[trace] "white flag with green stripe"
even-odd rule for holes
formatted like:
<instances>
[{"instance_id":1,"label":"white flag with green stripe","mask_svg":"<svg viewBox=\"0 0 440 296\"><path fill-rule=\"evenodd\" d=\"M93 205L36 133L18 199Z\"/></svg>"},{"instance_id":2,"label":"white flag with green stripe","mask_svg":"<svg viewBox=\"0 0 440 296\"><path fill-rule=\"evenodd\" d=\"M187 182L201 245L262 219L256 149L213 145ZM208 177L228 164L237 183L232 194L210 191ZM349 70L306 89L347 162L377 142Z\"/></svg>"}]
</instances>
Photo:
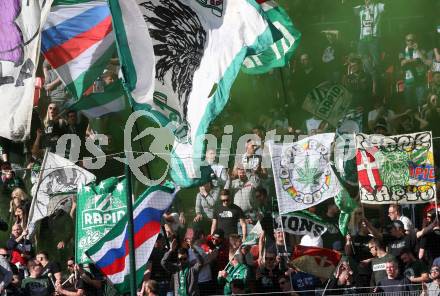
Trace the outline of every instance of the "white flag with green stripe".
<instances>
[{"instance_id":1,"label":"white flag with green stripe","mask_svg":"<svg viewBox=\"0 0 440 296\"><path fill-rule=\"evenodd\" d=\"M69 110L80 111L88 118L97 118L105 115L122 111L125 109L125 104L126 100L125 93L121 82L122 81L118 80L111 84L104 87L104 91L101 93L93 93L78 100L67 107Z\"/></svg>"},{"instance_id":2,"label":"white flag with green stripe","mask_svg":"<svg viewBox=\"0 0 440 296\"><path fill-rule=\"evenodd\" d=\"M247 56L243 63L242 69L245 73L254 74L259 74L264 73L276 67L284 67L289 61L299 44L301 37L301 33L296 29L285 10L272 0L257 0L264 12L265 17L269 20L271 24L277 28L282 35L282 38L273 43L269 49L260 53Z\"/></svg>"},{"instance_id":3,"label":"white flag with green stripe","mask_svg":"<svg viewBox=\"0 0 440 296\"><path fill-rule=\"evenodd\" d=\"M203 138L211 122L220 114L227 102L232 85L246 56L264 52L283 35L267 21L264 11L254 0L226 0L222 1L188 0L109 0L125 83L133 98L132 104L136 110L147 110L155 114L162 126L168 126L173 132L176 138L173 151L171 176L176 183L183 187L192 186L205 180L199 171L203 146ZM141 93L137 83L141 81L148 81L155 76L154 82ZM135 59L140 55L153 66L140 68ZM144 42L133 42L141 38L144 38ZM147 71L155 68L155 74Z\"/></svg>"}]
</instances>

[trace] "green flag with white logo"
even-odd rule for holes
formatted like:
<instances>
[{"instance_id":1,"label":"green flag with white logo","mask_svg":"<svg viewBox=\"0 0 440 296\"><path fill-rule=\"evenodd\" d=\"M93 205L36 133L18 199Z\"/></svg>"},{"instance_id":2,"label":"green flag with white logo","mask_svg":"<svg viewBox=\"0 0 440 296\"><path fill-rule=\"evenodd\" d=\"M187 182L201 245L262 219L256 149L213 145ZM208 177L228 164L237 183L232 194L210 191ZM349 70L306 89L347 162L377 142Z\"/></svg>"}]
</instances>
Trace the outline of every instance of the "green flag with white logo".
<instances>
[{"instance_id":1,"label":"green flag with white logo","mask_svg":"<svg viewBox=\"0 0 440 296\"><path fill-rule=\"evenodd\" d=\"M126 212L126 179L112 177L102 181L97 185L93 183L90 185L81 187L78 192L77 202L76 221L75 256L77 263L86 263L90 262L89 258L84 253L99 240L123 217Z\"/></svg>"}]
</instances>

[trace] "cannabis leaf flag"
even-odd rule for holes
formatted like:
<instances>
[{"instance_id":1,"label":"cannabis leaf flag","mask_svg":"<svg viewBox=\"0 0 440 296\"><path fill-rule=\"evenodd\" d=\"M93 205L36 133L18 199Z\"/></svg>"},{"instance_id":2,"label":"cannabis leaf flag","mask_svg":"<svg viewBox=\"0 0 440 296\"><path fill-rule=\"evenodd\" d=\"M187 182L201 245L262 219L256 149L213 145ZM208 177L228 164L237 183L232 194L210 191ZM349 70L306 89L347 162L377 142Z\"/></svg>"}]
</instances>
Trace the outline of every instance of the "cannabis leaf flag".
<instances>
[{"instance_id":1,"label":"cannabis leaf flag","mask_svg":"<svg viewBox=\"0 0 440 296\"><path fill-rule=\"evenodd\" d=\"M339 182L329 164L331 149L331 144L334 138L334 133L328 133L308 137L300 141L293 143L276 144L270 143L269 147L271 155L272 165L280 215L283 214L308 208L336 195L340 190Z\"/></svg>"}]
</instances>

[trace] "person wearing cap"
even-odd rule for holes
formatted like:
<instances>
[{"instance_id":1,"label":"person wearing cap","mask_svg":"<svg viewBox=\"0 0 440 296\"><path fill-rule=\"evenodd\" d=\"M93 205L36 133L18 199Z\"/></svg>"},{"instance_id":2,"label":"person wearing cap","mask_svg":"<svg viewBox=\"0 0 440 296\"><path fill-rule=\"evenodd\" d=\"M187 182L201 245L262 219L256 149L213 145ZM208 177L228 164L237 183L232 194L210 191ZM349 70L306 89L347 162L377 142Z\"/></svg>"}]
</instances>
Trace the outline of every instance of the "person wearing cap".
<instances>
[{"instance_id":1,"label":"person wearing cap","mask_svg":"<svg viewBox=\"0 0 440 296\"><path fill-rule=\"evenodd\" d=\"M213 234L207 237L207 244L211 252L218 250L218 253L216 258L211 264L213 274L215 275L221 270L225 268L229 261L229 246L228 242L224 237L224 233L222 229L217 229Z\"/></svg>"},{"instance_id":2,"label":"person wearing cap","mask_svg":"<svg viewBox=\"0 0 440 296\"><path fill-rule=\"evenodd\" d=\"M167 252L165 254L161 261L162 267L173 275L175 294L181 296L200 295L198 284L198 275L204 263L202 256L197 251L195 254L197 262L193 265L190 265L188 249L182 248L177 249L178 243L176 239L174 239L171 244L171 249ZM177 258L177 262L173 262L173 258Z\"/></svg>"},{"instance_id":3,"label":"person wearing cap","mask_svg":"<svg viewBox=\"0 0 440 296\"><path fill-rule=\"evenodd\" d=\"M403 215L402 215L400 206L396 204L391 204L389 207L388 212L388 216L392 222L398 220L402 222L404 226L405 233L408 234L414 234L414 227L412 221L407 217Z\"/></svg>"},{"instance_id":4,"label":"person wearing cap","mask_svg":"<svg viewBox=\"0 0 440 296\"><path fill-rule=\"evenodd\" d=\"M244 282L245 286L249 278L250 273L249 269L246 265L239 262L239 254L235 254L231 260L229 265L223 270L219 271L218 276L218 281L219 285L224 285L224 295L232 295L231 282L235 279L240 279Z\"/></svg>"},{"instance_id":5,"label":"person wearing cap","mask_svg":"<svg viewBox=\"0 0 440 296\"><path fill-rule=\"evenodd\" d=\"M412 284L410 288L412 291L421 290L421 284L429 280L429 273L428 268L423 261L416 259L411 249L403 249L400 255L400 259L404 264L403 274Z\"/></svg>"},{"instance_id":6,"label":"person wearing cap","mask_svg":"<svg viewBox=\"0 0 440 296\"><path fill-rule=\"evenodd\" d=\"M418 258L421 259L425 259L430 265L436 257L440 257L440 226L439 221L436 217L436 210L432 209L431 211L427 213L425 221L424 221L426 226L421 230L417 232L417 236L420 237L419 251Z\"/></svg>"},{"instance_id":7,"label":"person wearing cap","mask_svg":"<svg viewBox=\"0 0 440 296\"><path fill-rule=\"evenodd\" d=\"M433 282L427 283L423 283L422 287L423 289L421 296L436 296L440 295L440 266L438 265L433 265L430 270L430 274L429 276L432 281Z\"/></svg>"},{"instance_id":8,"label":"person wearing cap","mask_svg":"<svg viewBox=\"0 0 440 296\"><path fill-rule=\"evenodd\" d=\"M412 236L407 234L404 228L404 224L401 220L396 220L391 223L388 227L389 234L384 234L383 239L386 245L389 252L393 255L398 258L402 249L409 249L414 250L415 242Z\"/></svg>"}]
</instances>

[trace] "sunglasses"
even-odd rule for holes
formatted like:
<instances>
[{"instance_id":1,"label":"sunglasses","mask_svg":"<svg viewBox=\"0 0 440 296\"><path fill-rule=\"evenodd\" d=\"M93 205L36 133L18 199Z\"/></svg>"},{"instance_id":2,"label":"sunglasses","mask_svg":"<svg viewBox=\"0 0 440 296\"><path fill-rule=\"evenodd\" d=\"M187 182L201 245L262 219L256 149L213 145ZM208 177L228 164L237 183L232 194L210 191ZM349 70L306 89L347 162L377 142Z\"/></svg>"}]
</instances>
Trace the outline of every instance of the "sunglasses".
<instances>
[{"instance_id":1,"label":"sunglasses","mask_svg":"<svg viewBox=\"0 0 440 296\"><path fill-rule=\"evenodd\" d=\"M265 257L266 262L267 261L272 261L276 259L273 257Z\"/></svg>"},{"instance_id":2,"label":"sunglasses","mask_svg":"<svg viewBox=\"0 0 440 296\"><path fill-rule=\"evenodd\" d=\"M0 254L1 257L6 258L10 258L10 255L8 254Z\"/></svg>"},{"instance_id":3,"label":"sunglasses","mask_svg":"<svg viewBox=\"0 0 440 296\"><path fill-rule=\"evenodd\" d=\"M220 201L224 202L228 202L230 200L228 199L223 199Z\"/></svg>"}]
</instances>

